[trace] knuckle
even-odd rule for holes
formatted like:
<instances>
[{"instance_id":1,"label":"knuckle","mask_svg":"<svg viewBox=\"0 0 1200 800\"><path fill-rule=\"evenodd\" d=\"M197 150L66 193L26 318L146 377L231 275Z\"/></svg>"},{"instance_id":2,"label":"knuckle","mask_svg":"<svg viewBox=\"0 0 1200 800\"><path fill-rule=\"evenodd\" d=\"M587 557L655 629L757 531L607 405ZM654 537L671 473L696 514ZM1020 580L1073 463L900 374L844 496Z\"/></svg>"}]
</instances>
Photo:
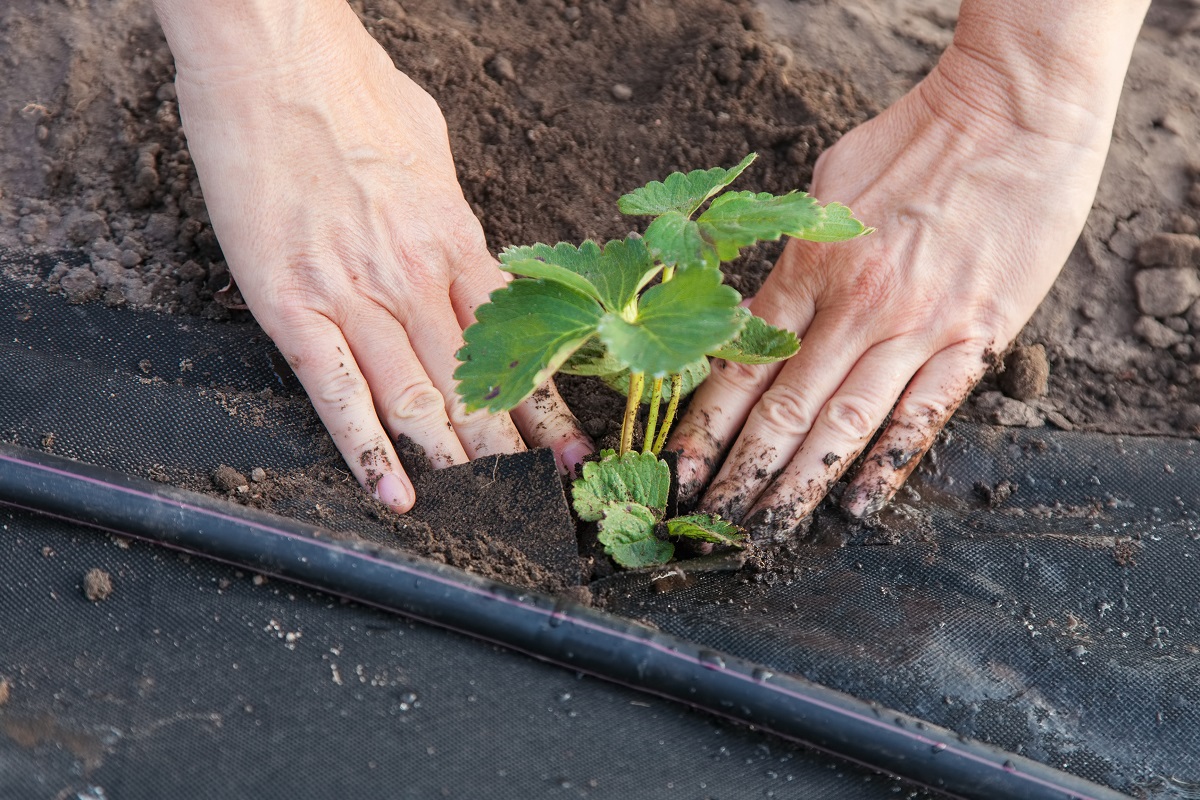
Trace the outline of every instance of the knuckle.
<instances>
[{"instance_id":1,"label":"knuckle","mask_svg":"<svg viewBox=\"0 0 1200 800\"><path fill-rule=\"evenodd\" d=\"M872 412L872 404L863 398L852 395L836 395L828 401L822 413L823 421L835 432L848 441L860 441L869 438L874 432L877 426Z\"/></svg>"},{"instance_id":2,"label":"knuckle","mask_svg":"<svg viewBox=\"0 0 1200 800\"><path fill-rule=\"evenodd\" d=\"M732 361L714 360L712 364L712 376L715 381L738 391L752 393L760 392L765 388L773 374L772 370L770 365L755 365Z\"/></svg>"},{"instance_id":3,"label":"knuckle","mask_svg":"<svg viewBox=\"0 0 1200 800\"><path fill-rule=\"evenodd\" d=\"M811 403L801 390L789 384L778 382L764 392L759 403L757 411L760 418L765 424L780 433L795 436L806 436L812 427L814 420L814 415Z\"/></svg>"},{"instance_id":4,"label":"knuckle","mask_svg":"<svg viewBox=\"0 0 1200 800\"><path fill-rule=\"evenodd\" d=\"M418 380L404 386L390 396L386 406L386 415L388 423L394 428L401 429L408 423L416 421L428 421L445 415L445 400L439 391L428 381Z\"/></svg>"},{"instance_id":5,"label":"knuckle","mask_svg":"<svg viewBox=\"0 0 1200 800\"><path fill-rule=\"evenodd\" d=\"M894 416L911 424L915 424L924 427L940 427L950 415L952 410L951 404L943 398L924 395L909 395L904 397L898 402Z\"/></svg>"},{"instance_id":6,"label":"knuckle","mask_svg":"<svg viewBox=\"0 0 1200 800\"><path fill-rule=\"evenodd\" d=\"M350 406L359 404L369 398L370 392L366 382L353 366L345 362L339 362L334 368L327 371L318 378L315 391L309 393L315 403L338 410L343 410Z\"/></svg>"}]
</instances>

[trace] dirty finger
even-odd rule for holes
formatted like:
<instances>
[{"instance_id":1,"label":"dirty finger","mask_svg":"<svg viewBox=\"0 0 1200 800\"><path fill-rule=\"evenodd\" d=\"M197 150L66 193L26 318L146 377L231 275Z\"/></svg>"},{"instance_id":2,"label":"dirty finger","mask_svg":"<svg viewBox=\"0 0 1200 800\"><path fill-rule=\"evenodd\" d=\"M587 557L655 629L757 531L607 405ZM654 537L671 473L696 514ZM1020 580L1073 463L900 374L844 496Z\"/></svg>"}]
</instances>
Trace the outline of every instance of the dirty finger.
<instances>
[{"instance_id":1,"label":"dirty finger","mask_svg":"<svg viewBox=\"0 0 1200 800\"><path fill-rule=\"evenodd\" d=\"M925 353L910 339L897 338L874 345L856 364L836 391L821 407L807 436L786 467L760 497L748 517L751 529L773 533L791 530L798 526L822 500L836 481L867 444L886 418L894 403L924 358Z\"/></svg>"},{"instance_id":2,"label":"dirty finger","mask_svg":"<svg viewBox=\"0 0 1200 800\"><path fill-rule=\"evenodd\" d=\"M401 435L408 437L421 447L435 469L467 461L467 454L450 424L443 395L433 383L415 354L406 332L385 308L374 306L356 313L351 324L345 325L345 333L371 392L377 414L393 441Z\"/></svg>"},{"instance_id":3,"label":"dirty finger","mask_svg":"<svg viewBox=\"0 0 1200 800\"><path fill-rule=\"evenodd\" d=\"M415 497L413 487L397 458L389 436L379 421L368 382L362 373L340 328L326 317L312 312L301 327L292 327L272 332L272 336L308 394L314 407L355 478L378 499L400 514L412 508Z\"/></svg>"},{"instance_id":4,"label":"dirty finger","mask_svg":"<svg viewBox=\"0 0 1200 800\"><path fill-rule=\"evenodd\" d=\"M891 499L916 467L946 423L985 373L987 366L982 355L986 348L978 343L963 343L942 351L929 360L918 372L896 406L891 421L867 457L842 498L841 505L851 516L862 518L879 512Z\"/></svg>"},{"instance_id":5,"label":"dirty finger","mask_svg":"<svg viewBox=\"0 0 1200 800\"><path fill-rule=\"evenodd\" d=\"M834 315L823 315L814 320L800 352L785 364L772 384L759 396L727 457L705 494L699 507L736 521L740 520L758 497L788 465L818 423L820 412L854 368L865 348L859 331L851 331L846 321Z\"/></svg>"}]
</instances>

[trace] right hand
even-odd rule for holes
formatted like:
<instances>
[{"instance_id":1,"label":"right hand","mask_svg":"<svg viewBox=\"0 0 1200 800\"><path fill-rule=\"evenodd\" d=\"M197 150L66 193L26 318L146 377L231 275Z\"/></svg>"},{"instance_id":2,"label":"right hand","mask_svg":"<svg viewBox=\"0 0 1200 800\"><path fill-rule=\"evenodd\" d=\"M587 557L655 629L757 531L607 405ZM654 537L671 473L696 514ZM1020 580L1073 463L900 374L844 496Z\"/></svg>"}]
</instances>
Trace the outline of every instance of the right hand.
<instances>
[{"instance_id":1,"label":"right hand","mask_svg":"<svg viewBox=\"0 0 1200 800\"><path fill-rule=\"evenodd\" d=\"M402 434L416 441L438 467L489 454L523 450L526 444L552 447L563 471L572 469L593 447L551 384L507 415L466 414L452 378L463 329L473 322L475 309L505 281L456 180L444 119L434 100L396 68L343 2L309 2L255 32L262 19L217 21L188 3L159 0L158 9L176 58L180 112L213 225L234 278L251 311L291 365L356 479L398 513L411 508L415 494L391 443Z\"/></svg>"}]
</instances>

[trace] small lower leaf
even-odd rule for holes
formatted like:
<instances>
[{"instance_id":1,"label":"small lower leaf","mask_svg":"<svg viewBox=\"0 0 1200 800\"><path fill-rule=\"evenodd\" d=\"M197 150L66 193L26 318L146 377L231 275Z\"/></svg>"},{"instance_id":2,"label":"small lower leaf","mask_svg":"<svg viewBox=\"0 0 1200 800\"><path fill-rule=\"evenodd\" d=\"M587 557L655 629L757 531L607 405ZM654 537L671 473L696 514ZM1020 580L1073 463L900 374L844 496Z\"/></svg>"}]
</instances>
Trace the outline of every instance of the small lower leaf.
<instances>
[{"instance_id":1,"label":"small lower leaf","mask_svg":"<svg viewBox=\"0 0 1200 800\"><path fill-rule=\"evenodd\" d=\"M572 489L573 505L580 518L586 521L602 520L607 509L614 505L635 503L653 510L659 520L665 512L670 484L670 471L667 464L652 454L630 452L621 457L613 455L598 462L584 462L582 477L575 480Z\"/></svg>"},{"instance_id":2,"label":"small lower leaf","mask_svg":"<svg viewBox=\"0 0 1200 800\"><path fill-rule=\"evenodd\" d=\"M598 538L604 545L629 544L648 538L653 538L657 520L653 512L647 507L637 503L616 503L606 507L603 517L600 522Z\"/></svg>"},{"instance_id":3,"label":"small lower leaf","mask_svg":"<svg viewBox=\"0 0 1200 800\"><path fill-rule=\"evenodd\" d=\"M796 354L800 348L800 341L796 335L790 331L772 326L767 323L744 308L739 308L737 313L745 318L745 324L738 336L718 349L709 353L710 356L747 364L765 364L787 359Z\"/></svg>"},{"instance_id":4,"label":"small lower leaf","mask_svg":"<svg viewBox=\"0 0 1200 800\"><path fill-rule=\"evenodd\" d=\"M668 563L674 555L674 543L651 537L639 541L606 546L605 552L613 558L620 566L631 569L636 568L658 566Z\"/></svg>"},{"instance_id":5,"label":"small lower leaf","mask_svg":"<svg viewBox=\"0 0 1200 800\"><path fill-rule=\"evenodd\" d=\"M638 503L621 503L608 506L599 525L598 539L605 547L605 552L623 567L634 568L659 565L668 562L675 551L672 543L658 539L653 533L658 520L652 510Z\"/></svg>"},{"instance_id":6,"label":"small lower leaf","mask_svg":"<svg viewBox=\"0 0 1200 800\"><path fill-rule=\"evenodd\" d=\"M666 522L669 536L682 537L719 544L740 547L745 546L746 534L742 529L716 515L694 514L673 518Z\"/></svg>"}]
</instances>

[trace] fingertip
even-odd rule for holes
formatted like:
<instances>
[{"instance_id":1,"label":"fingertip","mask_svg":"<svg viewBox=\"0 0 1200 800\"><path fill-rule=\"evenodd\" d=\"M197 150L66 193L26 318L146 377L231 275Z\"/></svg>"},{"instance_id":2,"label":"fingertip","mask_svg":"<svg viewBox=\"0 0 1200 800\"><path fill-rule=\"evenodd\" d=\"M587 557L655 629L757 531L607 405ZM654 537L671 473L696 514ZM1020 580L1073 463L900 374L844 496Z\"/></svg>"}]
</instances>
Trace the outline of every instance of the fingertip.
<instances>
[{"instance_id":1,"label":"fingertip","mask_svg":"<svg viewBox=\"0 0 1200 800\"><path fill-rule=\"evenodd\" d=\"M388 473L379 478L375 488L375 497L394 511L401 514L406 513L412 508L415 502L415 491L408 480L394 473Z\"/></svg>"},{"instance_id":2,"label":"fingertip","mask_svg":"<svg viewBox=\"0 0 1200 800\"><path fill-rule=\"evenodd\" d=\"M870 488L859 485L853 485L843 494L840 505L844 512L856 520L863 520L879 513L887 504L895 494L895 490L890 487L880 487Z\"/></svg>"},{"instance_id":3,"label":"fingertip","mask_svg":"<svg viewBox=\"0 0 1200 800\"><path fill-rule=\"evenodd\" d=\"M560 473L572 477L577 477L582 467L584 460L595 451L595 446L589 439L573 439L565 444L560 450L556 448L556 456Z\"/></svg>"}]
</instances>

